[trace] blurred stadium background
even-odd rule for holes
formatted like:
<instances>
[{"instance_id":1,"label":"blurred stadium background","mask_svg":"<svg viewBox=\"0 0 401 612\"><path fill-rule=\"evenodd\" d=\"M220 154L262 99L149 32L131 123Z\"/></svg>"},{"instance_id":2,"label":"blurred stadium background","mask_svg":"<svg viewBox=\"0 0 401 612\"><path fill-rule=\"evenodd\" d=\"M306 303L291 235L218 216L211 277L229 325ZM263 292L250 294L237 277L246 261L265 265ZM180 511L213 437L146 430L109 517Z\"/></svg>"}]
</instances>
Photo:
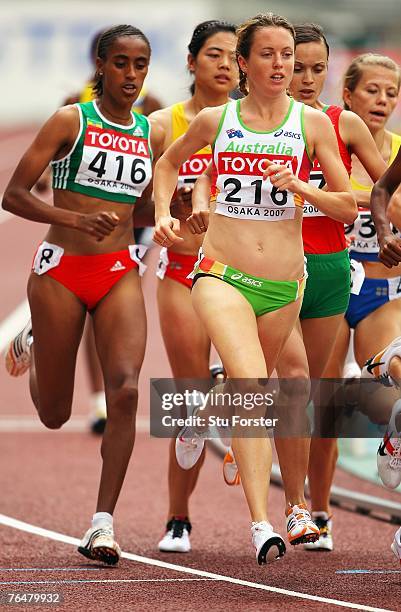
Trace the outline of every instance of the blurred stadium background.
<instances>
[{"instance_id":1,"label":"blurred stadium background","mask_svg":"<svg viewBox=\"0 0 401 612\"><path fill-rule=\"evenodd\" d=\"M353 56L366 50L388 54L401 65L401 0L293 0L264 2L252 0L241 2L225 0L199 0L190 2L182 0L150 0L143 2L123 0L0 0L0 68L2 89L0 107L0 124L4 126L38 123L43 120L58 106L67 95L79 89L91 72L88 49L91 36L100 29L116 23L131 23L142 29L150 39L153 48L152 61L147 82L149 88L167 105L186 96L189 80L185 67L186 47L194 26L205 19L222 18L238 23L259 12L273 11L284 15L294 22L314 21L325 27L331 46L331 56L329 76L325 99L332 103L340 101L342 72ZM401 130L401 104L392 118L391 127L395 130Z\"/></svg>"}]
</instances>

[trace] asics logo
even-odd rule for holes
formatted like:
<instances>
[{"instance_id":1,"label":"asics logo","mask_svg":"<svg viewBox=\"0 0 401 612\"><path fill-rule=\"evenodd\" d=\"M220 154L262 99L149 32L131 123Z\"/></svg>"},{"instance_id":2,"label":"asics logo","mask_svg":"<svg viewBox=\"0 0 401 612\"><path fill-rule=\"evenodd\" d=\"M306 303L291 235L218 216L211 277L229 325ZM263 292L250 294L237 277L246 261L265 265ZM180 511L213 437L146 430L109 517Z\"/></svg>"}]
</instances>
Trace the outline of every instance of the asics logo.
<instances>
[{"instance_id":1,"label":"asics logo","mask_svg":"<svg viewBox=\"0 0 401 612\"><path fill-rule=\"evenodd\" d=\"M231 276L231 279L236 280L238 280L242 278L243 276L243 274L241 273L236 273Z\"/></svg>"},{"instance_id":2,"label":"asics logo","mask_svg":"<svg viewBox=\"0 0 401 612\"><path fill-rule=\"evenodd\" d=\"M284 136L285 137L300 140L301 138L301 134L290 131L285 131L282 129L281 129L274 133L274 137Z\"/></svg>"}]
</instances>

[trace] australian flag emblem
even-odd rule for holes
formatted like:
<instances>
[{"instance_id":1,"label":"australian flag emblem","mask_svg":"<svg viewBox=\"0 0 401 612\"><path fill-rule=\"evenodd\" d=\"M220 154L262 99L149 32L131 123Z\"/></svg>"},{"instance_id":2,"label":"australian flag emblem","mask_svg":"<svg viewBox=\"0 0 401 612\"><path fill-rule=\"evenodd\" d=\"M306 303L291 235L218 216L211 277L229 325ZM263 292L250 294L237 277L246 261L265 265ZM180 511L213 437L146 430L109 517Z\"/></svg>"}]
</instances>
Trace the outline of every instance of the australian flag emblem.
<instances>
[{"instance_id":1,"label":"australian flag emblem","mask_svg":"<svg viewBox=\"0 0 401 612\"><path fill-rule=\"evenodd\" d=\"M233 138L237 137L239 138L243 138L244 136L241 130L236 130L233 128L226 130L226 132L227 134L230 139Z\"/></svg>"}]
</instances>

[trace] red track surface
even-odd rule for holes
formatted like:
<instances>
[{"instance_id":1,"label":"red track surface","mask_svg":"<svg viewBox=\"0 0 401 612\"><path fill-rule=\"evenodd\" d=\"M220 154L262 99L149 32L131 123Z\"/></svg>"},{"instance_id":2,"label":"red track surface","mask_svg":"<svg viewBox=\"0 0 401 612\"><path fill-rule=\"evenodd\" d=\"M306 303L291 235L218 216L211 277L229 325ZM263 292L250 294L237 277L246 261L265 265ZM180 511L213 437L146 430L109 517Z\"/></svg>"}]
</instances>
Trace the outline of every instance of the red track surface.
<instances>
[{"instance_id":1,"label":"red track surface","mask_svg":"<svg viewBox=\"0 0 401 612\"><path fill-rule=\"evenodd\" d=\"M188 555L160 554L156 547L165 522L167 488L166 479L167 440L150 439L146 432L140 432L115 517L116 532L125 551L183 566L311 595L392 610L401 610L401 573L337 574L340 570L361 569L389 571L400 570L389 548L396 526L340 509L335 509L335 551L331 553L314 553L292 548L279 563L258 568L250 542L248 513L241 489L224 486L219 460L209 452L191 506L193 552ZM334 603L323 603L222 581L194 580L203 577L124 559L117 568L100 567L77 554L72 546L0 525L0 592L60 592L64 599L63 606L48 609L166 610L207 608L211 610L261 610L338 609ZM49 432L44 429L40 431L0 433L0 457L2 468L0 513L48 529L79 538L88 527L94 507L100 470L99 440L86 433ZM0 224L0 272L2 280L2 298L0 302L0 322L25 298L25 285L34 248L44 233L44 227L19 220L9 220ZM148 409L148 378L170 375L160 338L154 298L155 281L150 270L144 284L149 320L149 339L141 381L140 419L145 419ZM14 380L7 377L0 363L0 426L5 418L34 416L25 378ZM400 500L399 494L389 494L379 487L348 476L338 470L337 484L384 497ZM86 415L88 395L84 363L79 359L74 415ZM284 534L283 492L272 486L269 499L270 518L277 529ZM10 129L7 134L8 149L0 159L0 168L14 161L25 144L19 131L16 151L10 150ZM60 581L56 584L9 584L15 581ZM4 186L9 170L0 171L0 188ZM69 582L99 580L104 582Z\"/></svg>"}]
</instances>

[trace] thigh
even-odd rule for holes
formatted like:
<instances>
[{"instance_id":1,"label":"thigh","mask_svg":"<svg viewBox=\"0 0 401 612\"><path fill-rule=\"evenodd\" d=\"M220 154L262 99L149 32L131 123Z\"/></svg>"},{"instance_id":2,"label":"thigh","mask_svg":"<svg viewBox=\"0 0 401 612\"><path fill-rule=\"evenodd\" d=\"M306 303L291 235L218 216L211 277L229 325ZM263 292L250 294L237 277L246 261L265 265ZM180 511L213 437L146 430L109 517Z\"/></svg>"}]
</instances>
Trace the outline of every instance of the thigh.
<instances>
[{"instance_id":1,"label":"thigh","mask_svg":"<svg viewBox=\"0 0 401 612\"><path fill-rule=\"evenodd\" d=\"M32 319L35 366L40 405L43 410L48 406L56 405L60 399L72 399L77 350L82 336L86 313L86 309L74 294L55 280L45 275L39 276L32 272L28 285L28 295Z\"/></svg>"},{"instance_id":2,"label":"thigh","mask_svg":"<svg viewBox=\"0 0 401 612\"><path fill-rule=\"evenodd\" d=\"M303 319L301 322L303 337L308 359L310 374L311 378L317 379L321 377L334 347L338 331L344 318L344 314L340 314L328 317Z\"/></svg>"},{"instance_id":3,"label":"thigh","mask_svg":"<svg viewBox=\"0 0 401 612\"><path fill-rule=\"evenodd\" d=\"M376 309L361 321L357 325L354 336L354 344L355 356L358 364L361 368L367 360L388 345L393 339L401 334L401 299L397 299L388 302Z\"/></svg>"},{"instance_id":4,"label":"thigh","mask_svg":"<svg viewBox=\"0 0 401 612\"><path fill-rule=\"evenodd\" d=\"M320 377L329 378L341 378L343 373L344 366L349 346L350 338L350 329L345 318L343 317L339 325L334 343L327 362L323 371Z\"/></svg>"},{"instance_id":5,"label":"thigh","mask_svg":"<svg viewBox=\"0 0 401 612\"><path fill-rule=\"evenodd\" d=\"M280 378L303 376L308 376L309 371L308 366L308 362L299 320L295 324L280 354L276 368L278 374Z\"/></svg>"},{"instance_id":6,"label":"thigh","mask_svg":"<svg viewBox=\"0 0 401 612\"><path fill-rule=\"evenodd\" d=\"M165 276L158 284L157 296L160 322L163 338L172 371L175 377L186 378L194 377L209 378L209 365L210 343L205 327L195 311L192 302L190 290L182 284Z\"/></svg>"},{"instance_id":7,"label":"thigh","mask_svg":"<svg viewBox=\"0 0 401 612\"><path fill-rule=\"evenodd\" d=\"M238 290L222 280L210 277L201 277L196 282L192 290L192 297L194 309L203 323L207 333L213 343L221 358L228 376L232 378L266 378L267 372L263 352L258 334L258 327L255 314L249 303Z\"/></svg>"},{"instance_id":8,"label":"thigh","mask_svg":"<svg viewBox=\"0 0 401 612\"><path fill-rule=\"evenodd\" d=\"M257 323L259 336L267 367L268 375L271 375L278 361L279 356L293 329L298 319L302 301L299 299L275 311L265 314L257 319Z\"/></svg>"},{"instance_id":9,"label":"thigh","mask_svg":"<svg viewBox=\"0 0 401 612\"><path fill-rule=\"evenodd\" d=\"M133 384L137 383L145 352L146 334L146 315L140 279L137 270L131 270L119 280L97 306L93 314L93 319L96 345L102 368L106 389L119 387L128 380Z\"/></svg>"}]
</instances>

